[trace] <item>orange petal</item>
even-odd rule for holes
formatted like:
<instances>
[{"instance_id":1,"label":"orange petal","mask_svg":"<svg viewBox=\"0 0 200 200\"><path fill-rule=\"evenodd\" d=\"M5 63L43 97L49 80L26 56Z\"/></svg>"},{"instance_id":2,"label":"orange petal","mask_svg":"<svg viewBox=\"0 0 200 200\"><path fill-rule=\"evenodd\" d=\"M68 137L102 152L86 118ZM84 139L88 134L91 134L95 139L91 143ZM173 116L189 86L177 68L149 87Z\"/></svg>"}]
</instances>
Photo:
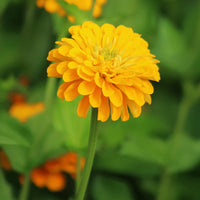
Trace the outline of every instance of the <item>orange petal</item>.
<instances>
[{"instance_id":1,"label":"orange petal","mask_svg":"<svg viewBox=\"0 0 200 200\"><path fill-rule=\"evenodd\" d=\"M133 85L138 88L143 92L148 94L152 94L154 91L154 89L151 83L149 82L151 81L146 80L138 79L140 78L136 78L134 79L134 83Z\"/></svg>"},{"instance_id":2,"label":"orange petal","mask_svg":"<svg viewBox=\"0 0 200 200\"><path fill-rule=\"evenodd\" d=\"M112 86L113 85L104 80L103 83L102 87L102 91L104 96L107 97L113 93L114 91Z\"/></svg>"},{"instance_id":3,"label":"orange petal","mask_svg":"<svg viewBox=\"0 0 200 200\"><path fill-rule=\"evenodd\" d=\"M67 88L70 84L71 83L63 83L63 85L62 83L58 89L57 94L57 96L63 100L64 98L64 93Z\"/></svg>"},{"instance_id":4,"label":"orange petal","mask_svg":"<svg viewBox=\"0 0 200 200\"><path fill-rule=\"evenodd\" d=\"M104 96L109 97L110 101L117 107L120 107L122 104L122 94L120 90L118 89L112 84L106 81L104 81L102 87L102 91L104 95Z\"/></svg>"},{"instance_id":5,"label":"orange petal","mask_svg":"<svg viewBox=\"0 0 200 200\"><path fill-rule=\"evenodd\" d=\"M111 119L114 121L118 120L121 114L121 107L118 107L114 106L111 102L110 106L111 104Z\"/></svg>"},{"instance_id":6,"label":"orange petal","mask_svg":"<svg viewBox=\"0 0 200 200\"><path fill-rule=\"evenodd\" d=\"M70 62L66 61L62 61L64 62L58 62L60 63L56 66L58 67L56 68L58 73L60 74L64 74L64 73L68 68L68 63Z\"/></svg>"},{"instance_id":7,"label":"orange petal","mask_svg":"<svg viewBox=\"0 0 200 200\"><path fill-rule=\"evenodd\" d=\"M128 99L133 100L139 105L141 106L144 105L145 101L144 99L144 95L141 91L136 88L129 86L118 86L124 93L128 98Z\"/></svg>"},{"instance_id":8,"label":"orange petal","mask_svg":"<svg viewBox=\"0 0 200 200\"><path fill-rule=\"evenodd\" d=\"M101 90L98 86L94 89L96 90L90 95L89 96L89 100L92 107L96 108L100 106L101 102L101 93L102 95Z\"/></svg>"},{"instance_id":9,"label":"orange petal","mask_svg":"<svg viewBox=\"0 0 200 200\"><path fill-rule=\"evenodd\" d=\"M109 96L110 100L116 107L120 107L122 105L123 101L122 95L121 91L114 86L113 87L114 92L110 95Z\"/></svg>"},{"instance_id":10,"label":"orange petal","mask_svg":"<svg viewBox=\"0 0 200 200\"><path fill-rule=\"evenodd\" d=\"M104 122L109 118L110 111L109 106L108 98L102 95L101 100L101 104L99 108L98 109L98 120Z\"/></svg>"},{"instance_id":11,"label":"orange petal","mask_svg":"<svg viewBox=\"0 0 200 200\"><path fill-rule=\"evenodd\" d=\"M84 95L88 95L93 93L95 89L96 85L93 81L91 82L86 81L82 81L79 86L78 89L79 94Z\"/></svg>"},{"instance_id":12,"label":"orange petal","mask_svg":"<svg viewBox=\"0 0 200 200\"><path fill-rule=\"evenodd\" d=\"M82 77L82 79L87 81L91 81L95 78L93 76L89 76L89 75L83 72L81 68L78 68L77 73L81 79Z\"/></svg>"},{"instance_id":13,"label":"orange petal","mask_svg":"<svg viewBox=\"0 0 200 200\"><path fill-rule=\"evenodd\" d=\"M127 121L129 119L129 115L127 107L127 104L125 98L124 96L123 100L124 98L123 103L121 116L121 120L123 121Z\"/></svg>"},{"instance_id":14,"label":"orange petal","mask_svg":"<svg viewBox=\"0 0 200 200\"><path fill-rule=\"evenodd\" d=\"M47 59L48 61L57 62L55 61L60 61L60 59L59 59L54 56L54 52L58 50L54 49L51 49L53 50L49 51Z\"/></svg>"},{"instance_id":15,"label":"orange petal","mask_svg":"<svg viewBox=\"0 0 200 200\"><path fill-rule=\"evenodd\" d=\"M49 190L54 191L59 191L63 189L64 189L64 188L66 184L66 180L63 174L61 173L50 173L48 176L46 186Z\"/></svg>"},{"instance_id":16,"label":"orange petal","mask_svg":"<svg viewBox=\"0 0 200 200\"><path fill-rule=\"evenodd\" d=\"M57 68L58 63L53 63L52 65L51 63L47 69L47 75L48 77L52 77L61 78L62 76L58 73L56 68Z\"/></svg>"},{"instance_id":17,"label":"orange petal","mask_svg":"<svg viewBox=\"0 0 200 200\"><path fill-rule=\"evenodd\" d=\"M70 61L68 65L68 68L71 69L77 69L79 66L79 64L75 62L71 61Z\"/></svg>"},{"instance_id":18,"label":"orange petal","mask_svg":"<svg viewBox=\"0 0 200 200\"><path fill-rule=\"evenodd\" d=\"M140 116L141 112L141 106L137 105L134 101L127 100L127 103L130 111L134 118L136 118Z\"/></svg>"},{"instance_id":19,"label":"orange petal","mask_svg":"<svg viewBox=\"0 0 200 200\"><path fill-rule=\"evenodd\" d=\"M77 109L77 113L79 117L83 117L86 118L88 111L90 107L89 99L88 96L84 96L80 101Z\"/></svg>"},{"instance_id":20,"label":"orange petal","mask_svg":"<svg viewBox=\"0 0 200 200\"><path fill-rule=\"evenodd\" d=\"M67 88L64 93L64 96L66 101L71 101L76 98L79 94L78 91L78 87L80 83L80 81L76 81L72 83L67 87Z\"/></svg>"},{"instance_id":21,"label":"orange petal","mask_svg":"<svg viewBox=\"0 0 200 200\"><path fill-rule=\"evenodd\" d=\"M69 69L66 71L65 72L63 75L63 80L66 82L70 82L80 79L80 78L77 74L77 70L75 69Z\"/></svg>"},{"instance_id":22,"label":"orange petal","mask_svg":"<svg viewBox=\"0 0 200 200\"><path fill-rule=\"evenodd\" d=\"M42 168L35 168L31 173L31 179L36 186L39 187L43 187L45 186L47 181L48 171Z\"/></svg>"},{"instance_id":23,"label":"orange petal","mask_svg":"<svg viewBox=\"0 0 200 200\"><path fill-rule=\"evenodd\" d=\"M102 87L104 80L100 75L99 73L96 73L94 78L95 82L97 85L97 87L98 85L101 89Z\"/></svg>"},{"instance_id":24,"label":"orange petal","mask_svg":"<svg viewBox=\"0 0 200 200\"><path fill-rule=\"evenodd\" d=\"M58 51L61 55L66 56L68 55L70 50L71 50L71 46L67 45L62 45L62 46L58 48Z\"/></svg>"},{"instance_id":25,"label":"orange petal","mask_svg":"<svg viewBox=\"0 0 200 200\"><path fill-rule=\"evenodd\" d=\"M151 96L149 94L145 94L144 98L145 96L145 101L149 104L151 104L152 100L151 101Z\"/></svg>"}]
</instances>

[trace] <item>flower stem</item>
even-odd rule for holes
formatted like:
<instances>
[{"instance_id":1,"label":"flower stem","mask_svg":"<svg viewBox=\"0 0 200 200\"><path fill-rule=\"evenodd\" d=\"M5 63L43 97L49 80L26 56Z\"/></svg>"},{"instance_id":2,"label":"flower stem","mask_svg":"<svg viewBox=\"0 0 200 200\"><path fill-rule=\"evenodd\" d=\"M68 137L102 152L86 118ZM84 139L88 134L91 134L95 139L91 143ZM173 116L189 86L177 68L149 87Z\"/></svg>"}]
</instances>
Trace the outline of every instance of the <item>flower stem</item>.
<instances>
[{"instance_id":1,"label":"flower stem","mask_svg":"<svg viewBox=\"0 0 200 200\"><path fill-rule=\"evenodd\" d=\"M25 175L24 183L22 187L21 194L20 192L19 200L27 200L29 191L30 183L30 172L27 172Z\"/></svg>"},{"instance_id":2,"label":"flower stem","mask_svg":"<svg viewBox=\"0 0 200 200\"><path fill-rule=\"evenodd\" d=\"M57 80L55 78L49 77L47 80L45 94L44 101L46 109L47 110L50 106L52 103L54 99L54 94L55 96L54 91L55 93L56 82Z\"/></svg>"},{"instance_id":3,"label":"flower stem","mask_svg":"<svg viewBox=\"0 0 200 200\"><path fill-rule=\"evenodd\" d=\"M93 163L95 152L97 140L97 114L98 110L95 108L93 108L92 111L91 120L90 129L89 140L87 152L86 158L86 162L82 175L81 180L78 191L77 195L75 199L78 200L83 200L87 188L88 182L90 175Z\"/></svg>"},{"instance_id":4,"label":"flower stem","mask_svg":"<svg viewBox=\"0 0 200 200\"><path fill-rule=\"evenodd\" d=\"M169 195L171 192L170 193L170 188L172 180L172 174L170 173L170 169L169 169L171 161L172 161L174 153L176 152L178 147L179 137L183 134L185 122L186 122L187 116L191 107L195 102L195 101L198 97L196 92L196 87L194 87L191 83L187 82L188 83L184 84L184 94L181 102L180 103L178 112L177 119L172 136L171 137L172 145L169 151L168 158L165 169L164 168L163 174L161 178L159 192L158 190L157 200L168 200L170 199Z\"/></svg>"},{"instance_id":5,"label":"flower stem","mask_svg":"<svg viewBox=\"0 0 200 200\"><path fill-rule=\"evenodd\" d=\"M76 193L75 193L77 196L79 185L80 185L81 173L81 157L78 151L77 153L77 163L76 178Z\"/></svg>"}]
</instances>

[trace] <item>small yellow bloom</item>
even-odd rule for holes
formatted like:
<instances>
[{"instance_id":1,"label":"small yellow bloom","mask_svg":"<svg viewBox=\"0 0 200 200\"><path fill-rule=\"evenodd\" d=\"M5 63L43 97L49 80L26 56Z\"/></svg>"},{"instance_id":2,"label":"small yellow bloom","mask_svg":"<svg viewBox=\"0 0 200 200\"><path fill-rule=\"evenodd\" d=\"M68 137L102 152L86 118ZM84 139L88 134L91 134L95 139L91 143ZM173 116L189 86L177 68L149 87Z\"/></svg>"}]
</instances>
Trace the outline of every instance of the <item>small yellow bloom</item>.
<instances>
[{"instance_id":1,"label":"small yellow bloom","mask_svg":"<svg viewBox=\"0 0 200 200\"><path fill-rule=\"evenodd\" d=\"M27 121L30 117L34 116L44 111L44 103L40 102L35 104L30 104L23 102L17 103L19 102L15 103L10 107L9 112L11 116L17 119L21 122L22 122L22 123Z\"/></svg>"},{"instance_id":2,"label":"small yellow bloom","mask_svg":"<svg viewBox=\"0 0 200 200\"><path fill-rule=\"evenodd\" d=\"M64 38L60 41L56 42L60 47L50 51L47 60L54 62L48 67L47 72L49 77L57 77L61 78L65 81L59 88L57 93L58 97L67 101L71 101L79 95L84 95L79 103L77 111L79 116L86 117L89 107L98 108L98 120L102 121L106 121L111 113L112 120L117 120L121 115L121 120L125 121L129 119L129 110L134 117L140 116L141 112L141 108L146 102L151 104L151 95L154 90L150 80L155 81L160 81L160 76L158 66L156 65L159 61L153 58L156 57L151 54L148 48L148 43L130 28L121 25L116 27L110 24L105 24L100 27L92 22L88 21L80 25L73 26L68 29L73 38Z\"/></svg>"}]
</instances>

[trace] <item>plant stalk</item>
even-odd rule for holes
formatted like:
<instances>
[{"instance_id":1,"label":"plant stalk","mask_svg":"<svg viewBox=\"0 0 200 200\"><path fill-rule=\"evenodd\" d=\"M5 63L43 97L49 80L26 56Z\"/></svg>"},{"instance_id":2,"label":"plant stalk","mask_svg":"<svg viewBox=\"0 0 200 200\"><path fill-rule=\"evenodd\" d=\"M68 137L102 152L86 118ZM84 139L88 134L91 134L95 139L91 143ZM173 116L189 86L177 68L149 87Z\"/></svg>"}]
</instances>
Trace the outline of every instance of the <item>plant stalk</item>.
<instances>
[{"instance_id":1,"label":"plant stalk","mask_svg":"<svg viewBox=\"0 0 200 200\"><path fill-rule=\"evenodd\" d=\"M25 175L24 179L24 183L22 187L21 194L20 192L19 200L27 200L28 199L28 195L30 186L30 172L27 172Z\"/></svg>"},{"instance_id":2,"label":"plant stalk","mask_svg":"<svg viewBox=\"0 0 200 200\"><path fill-rule=\"evenodd\" d=\"M89 179L93 163L96 148L97 138L98 137L97 130L97 125L98 123L97 118L97 114L98 110L96 108L92 108L91 120L90 129L89 140L88 147L87 151L86 160L85 166L81 177L81 181L79 186L77 195L75 199L78 200L83 200L85 195Z\"/></svg>"}]
</instances>

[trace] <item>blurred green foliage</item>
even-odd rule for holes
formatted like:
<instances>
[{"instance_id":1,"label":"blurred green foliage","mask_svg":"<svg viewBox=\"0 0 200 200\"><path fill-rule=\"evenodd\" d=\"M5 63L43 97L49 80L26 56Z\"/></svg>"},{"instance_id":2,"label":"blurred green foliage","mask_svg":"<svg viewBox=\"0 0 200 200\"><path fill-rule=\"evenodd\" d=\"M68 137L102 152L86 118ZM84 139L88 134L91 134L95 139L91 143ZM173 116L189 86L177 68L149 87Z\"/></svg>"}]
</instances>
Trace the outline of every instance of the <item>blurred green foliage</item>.
<instances>
[{"instance_id":1,"label":"blurred green foliage","mask_svg":"<svg viewBox=\"0 0 200 200\"><path fill-rule=\"evenodd\" d=\"M156 93L152 95L153 101L151 106L144 106L142 115L137 119L131 119L127 122L112 122L100 123L98 144L93 171L86 199L103 200L111 199L120 200L149 200L153 199L162 200L199 200L200 194L200 128L199 124L200 112L200 2L196 0L189 1L183 0L109 0L103 8L102 16L98 19L91 19L91 12L80 11L74 6L65 6L69 13L74 14L79 22L86 20L92 20L100 25L106 22L116 25L122 24L131 27L149 42L151 51L160 61L160 66L161 79L160 83L154 83ZM84 156L87 145L89 125L89 113L86 119L79 118L76 114L77 100L69 103L56 98L56 89L53 87L53 101L45 112L34 117L22 124L8 115L8 111L11 104L9 98L10 92L17 92L27 95L27 102L37 102L45 100L46 74L46 69L49 63L45 60L49 50L53 48L55 40L63 36L69 36L67 30L71 24L65 18L61 18L56 14L50 14L36 7L35 1L15 0L0 0L0 7L0 147L6 152L13 166L14 173L23 174L40 165L49 159L54 158L68 151L75 151ZM0 169L0 200L12 200L17 199L20 187L14 177L10 178L9 172L5 173ZM72 181L66 186L73 191L66 190L62 192L52 193L43 189L38 189L31 184L30 199L56 200L67 199L75 190ZM30 87L23 87L19 82L21 76L26 76L30 81ZM64 193L70 194L66 197Z\"/></svg>"}]
</instances>

